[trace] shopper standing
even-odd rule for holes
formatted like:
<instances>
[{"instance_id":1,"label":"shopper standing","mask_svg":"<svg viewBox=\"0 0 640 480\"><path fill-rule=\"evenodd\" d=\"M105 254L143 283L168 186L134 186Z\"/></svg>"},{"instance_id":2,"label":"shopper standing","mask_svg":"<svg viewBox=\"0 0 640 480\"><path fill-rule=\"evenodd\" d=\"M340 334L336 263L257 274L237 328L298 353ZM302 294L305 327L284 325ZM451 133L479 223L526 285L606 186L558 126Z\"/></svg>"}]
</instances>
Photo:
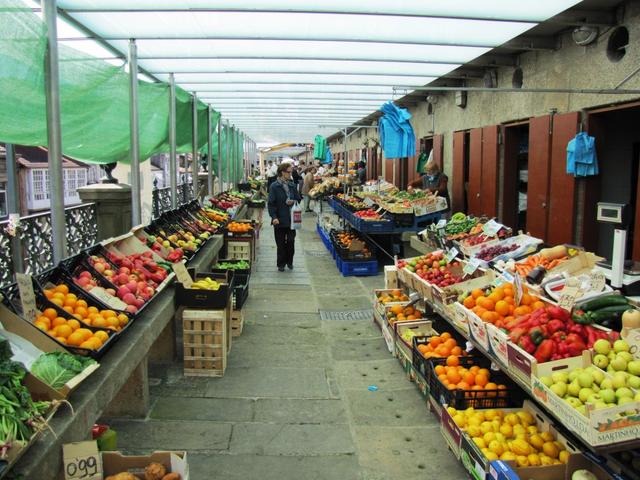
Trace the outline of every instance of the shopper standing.
<instances>
[{"instance_id":1,"label":"shopper standing","mask_svg":"<svg viewBox=\"0 0 640 480\"><path fill-rule=\"evenodd\" d=\"M292 180L292 174L293 166L289 163L282 163L277 169L277 179L273 182L269 188L268 205L268 211L271 218L271 223L274 227L274 234L277 247L277 267L280 272L284 271L285 264L289 269L293 269L293 264L294 248L296 232L291 227L291 208L296 201L300 201L301 198L295 185Z\"/></svg>"},{"instance_id":2,"label":"shopper standing","mask_svg":"<svg viewBox=\"0 0 640 480\"><path fill-rule=\"evenodd\" d=\"M315 167L310 167L307 171L305 175L303 184L302 188L302 192L304 199L304 212L311 212L310 206L310 202L311 198L309 194L310 190L314 187L314 181Z\"/></svg>"},{"instance_id":3,"label":"shopper standing","mask_svg":"<svg viewBox=\"0 0 640 480\"><path fill-rule=\"evenodd\" d=\"M357 175L360 185L364 185L366 182L366 166L365 162L361 161L358 164Z\"/></svg>"},{"instance_id":4,"label":"shopper standing","mask_svg":"<svg viewBox=\"0 0 640 480\"><path fill-rule=\"evenodd\" d=\"M276 171L277 173L276 167L273 162L274 161L269 161L266 173L268 185L268 189L270 187L272 183L276 180Z\"/></svg>"}]
</instances>

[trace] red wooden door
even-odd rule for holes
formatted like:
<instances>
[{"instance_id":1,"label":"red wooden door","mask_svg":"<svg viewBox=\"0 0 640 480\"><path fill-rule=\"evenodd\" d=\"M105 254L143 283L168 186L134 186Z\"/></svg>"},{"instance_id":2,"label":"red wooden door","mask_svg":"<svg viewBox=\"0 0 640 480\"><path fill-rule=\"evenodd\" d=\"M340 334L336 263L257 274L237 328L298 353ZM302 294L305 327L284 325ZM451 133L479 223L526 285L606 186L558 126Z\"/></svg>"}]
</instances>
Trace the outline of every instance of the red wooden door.
<instances>
[{"instance_id":1,"label":"red wooden door","mask_svg":"<svg viewBox=\"0 0 640 480\"><path fill-rule=\"evenodd\" d=\"M516 134L517 130L515 127L505 126L502 130L502 134L504 146L504 161L501 202L502 204L502 215L501 222L515 230L518 224L518 164L519 136Z\"/></svg>"},{"instance_id":2,"label":"red wooden door","mask_svg":"<svg viewBox=\"0 0 640 480\"><path fill-rule=\"evenodd\" d=\"M465 166L464 162L465 148L465 131L453 132L453 154L452 177L449 181L451 188L452 211L455 212L460 211L465 212Z\"/></svg>"},{"instance_id":3,"label":"red wooden door","mask_svg":"<svg viewBox=\"0 0 640 480\"><path fill-rule=\"evenodd\" d=\"M441 133L433 136L433 160L437 163L441 170L443 170L443 141L444 137Z\"/></svg>"},{"instance_id":4,"label":"red wooden door","mask_svg":"<svg viewBox=\"0 0 640 480\"><path fill-rule=\"evenodd\" d=\"M390 159L384 158L385 166L385 180L391 183L393 183L393 165L395 161L395 159ZM397 171L396 173L396 178L397 176Z\"/></svg>"},{"instance_id":5,"label":"red wooden door","mask_svg":"<svg viewBox=\"0 0 640 480\"><path fill-rule=\"evenodd\" d=\"M376 163L376 178L378 177L382 177L382 168L383 156L381 151L377 146L374 150L375 159Z\"/></svg>"},{"instance_id":6,"label":"red wooden door","mask_svg":"<svg viewBox=\"0 0 640 480\"><path fill-rule=\"evenodd\" d=\"M550 137L551 119L549 115L531 118L530 122L529 139L528 168L527 207L527 230L532 235L547 241L547 223L549 207L549 186L551 135Z\"/></svg>"},{"instance_id":7,"label":"red wooden door","mask_svg":"<svg viewBox=\"0 0 640 480\"><path fill-rule=\"evenodd\" d=\"M482 187L482 128L478 128L470 130L469 172L469 178L467 194L468 206L468 213L478 215L482 215L482 201L481 197Z\"/></svg>"},{"instance_id":8,"label":"red wooden door","mask_svg":"<svg viewBox=\"0 0 640 480\"><path fill-rule=\"evenodd\" d=\"M482 169L481 192L481 203L482 213L488 216L493 217L497 216L498 192L498 164L499 160L498 143L498 125L484 127L482 133Z\"/></svg>"},{"instance_id":9,"label":"red wooden door","mask_svg":"<svg viewBox=\"0 0 640 480\"><path fill-rule=\"evenodd\" d=\"M576 215L576 203L575 178L566 173L566 160L567 156L566 149L568 142L578 133L579 112L571 112L565 114L555 115L553 119L553 126L551 148L549 201L549 210L547 228L547 241L551 244L572 243L574 239L574 231Z\"/></svg>"}]
</instances>

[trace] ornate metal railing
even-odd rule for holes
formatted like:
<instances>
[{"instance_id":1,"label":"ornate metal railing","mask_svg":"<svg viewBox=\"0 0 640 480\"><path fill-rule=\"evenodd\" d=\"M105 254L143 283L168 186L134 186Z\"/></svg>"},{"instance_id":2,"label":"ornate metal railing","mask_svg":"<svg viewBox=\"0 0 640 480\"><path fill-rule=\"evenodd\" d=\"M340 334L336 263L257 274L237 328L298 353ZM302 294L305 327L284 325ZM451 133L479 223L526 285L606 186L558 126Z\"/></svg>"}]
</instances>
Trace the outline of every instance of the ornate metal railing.
<instances>
[{"instance_id":1,"label":"ornate metal railing","mask_svg":"<svg viewBox=\"0 0 640 480\"><path fill-rule=\"evenodd\" d=\"M181 203L184 204L190 202L193 197L193 183L184 183L178 186L178 198L181 199Z\"/></svg>"},{"instance_id":2,"label":"ornate metal railing","mask_svg":"<svg viewBox=\"0 0 640 480\"><path fill-rule=\"evenodd\" d=\"M154 188L152 192L152 211L154 219L160 217L165 212L171 209L171 192L170 187L157 188L157 181L154 181ZM178 205L181 205L190 202L193 197L193 184L188 184L184 183L177 186L177 199Z\"/></svg>"},{"instance_id":3,"label":"ornate metal railing","mask_svg":"<svg viewBox=\"0 0 640 480\"><path fill-rule=\"evenodd\" d=\"M9 221L0 222L0 287L13 282L13 275L16 270L20 270L25 273L36 274L54 266L53 259L52 232L50 212L43 213L22 217L16 237L11 237L6 230ZM67 247L69 255L73 255L93 245L98 241L97 234L97 217L95 204L89 203L65 209Z\"/></svg>"}]
</instances>

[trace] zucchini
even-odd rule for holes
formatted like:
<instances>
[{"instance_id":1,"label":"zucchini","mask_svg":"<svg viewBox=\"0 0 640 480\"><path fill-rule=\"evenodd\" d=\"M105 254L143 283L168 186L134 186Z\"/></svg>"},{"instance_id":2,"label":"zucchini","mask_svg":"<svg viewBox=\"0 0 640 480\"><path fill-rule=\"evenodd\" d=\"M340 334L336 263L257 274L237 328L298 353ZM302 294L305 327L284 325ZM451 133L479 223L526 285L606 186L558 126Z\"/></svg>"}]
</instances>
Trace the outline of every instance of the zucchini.
<instances>
[{"instance_id":1,"label":"zucchini","mask_svg":"<svg viewBox=\"0 0 640 480\"><path fill-rule=\"evenodd\" d=\"M603 296L586 302L578 307L585 311L590 311L602 309L602 308L612 306L628 306L628 300L624 296L616 294L611 295Z\"/></svg>"},{"instance_id":2,"label":"zucchini","mask_svg":"<svg viewBox=\"0 0 640 480\"><path fill-rule=\"evenodd\" d=\"M628 309L628 305L615 305L601 308L597 310L590 311L590 315L594 322L598 323L607 319L614 318L618 318Z\"/></svg>"}]
</instances>

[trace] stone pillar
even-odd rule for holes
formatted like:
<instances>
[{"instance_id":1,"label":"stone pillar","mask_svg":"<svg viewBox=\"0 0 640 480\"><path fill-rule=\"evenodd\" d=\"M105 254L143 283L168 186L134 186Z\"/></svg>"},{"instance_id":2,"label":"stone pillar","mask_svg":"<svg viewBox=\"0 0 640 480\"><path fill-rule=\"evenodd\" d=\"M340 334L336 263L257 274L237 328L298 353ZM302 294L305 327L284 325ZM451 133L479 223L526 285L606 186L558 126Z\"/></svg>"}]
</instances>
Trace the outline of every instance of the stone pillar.
<instances>
[{"instance_id":1,"label":"stone pillar","mask_svg":"<svg viewBox=\"0 0 640 480\"><path fill-rule=\"evenodd\" d=\"M148 361L146 356L131 374L131 376L111 402L109 406L103 414L104 418L121 418L125 417L134 418L145 418L149 412L150 406L149 381L148 378Z\"/></svg>"},{"instance_id":2,"label":"stone pillar","mask_svg":"<svg viewBox=\"0 0 640 480\"><path fill-rule=\"evenodd\" d=\"M130 185L124 184L93 184L78 188L77 191L83 203L95 203L97 215L98 237L99 241L126 233L132 229L131 204L132 193Z\"/></svg>"}]
</instances>

